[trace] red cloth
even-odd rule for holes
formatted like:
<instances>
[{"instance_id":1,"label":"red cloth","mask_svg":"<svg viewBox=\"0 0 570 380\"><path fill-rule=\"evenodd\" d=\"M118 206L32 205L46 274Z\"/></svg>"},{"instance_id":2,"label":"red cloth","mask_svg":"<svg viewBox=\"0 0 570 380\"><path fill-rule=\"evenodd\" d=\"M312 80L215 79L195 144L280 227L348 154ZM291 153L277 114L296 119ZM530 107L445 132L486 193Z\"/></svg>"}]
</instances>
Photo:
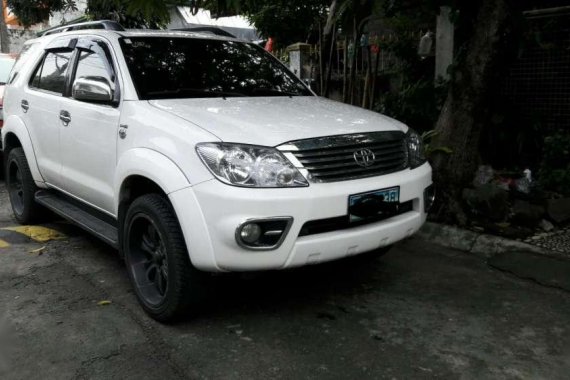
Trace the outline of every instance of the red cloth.
<instances>
[{"instance_id":1,"label":"red cloth","mask_svg":"<svg viewBox=\"0 0 570 380\"><path fill-rule=\"evenodd\" d=\"M273 38L269 37L269 38L266 43L265 48L266 51L271 52L273 51L273 45L274 43Z\"/></svg>"}]
</instances>

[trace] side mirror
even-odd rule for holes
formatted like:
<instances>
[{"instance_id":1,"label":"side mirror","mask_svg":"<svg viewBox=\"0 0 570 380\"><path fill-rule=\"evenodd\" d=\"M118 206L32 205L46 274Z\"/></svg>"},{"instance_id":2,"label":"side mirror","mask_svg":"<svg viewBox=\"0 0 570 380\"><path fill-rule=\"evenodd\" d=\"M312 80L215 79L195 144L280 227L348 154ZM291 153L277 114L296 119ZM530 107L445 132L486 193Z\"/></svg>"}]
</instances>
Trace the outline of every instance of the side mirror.
<instances>
[{"instance_id":1,"label":"side mirror","mask_svg":"<svg viewBox=\"0 0 570 380\"><path fill-rule=\"evenodd\" d=\"M97 76L78 77L75 81L72 88L72 97L77 100L89 102L102 103L111 103L113 99L113 91L110 84L107 79Z\"/></svg>"}]
</instances>

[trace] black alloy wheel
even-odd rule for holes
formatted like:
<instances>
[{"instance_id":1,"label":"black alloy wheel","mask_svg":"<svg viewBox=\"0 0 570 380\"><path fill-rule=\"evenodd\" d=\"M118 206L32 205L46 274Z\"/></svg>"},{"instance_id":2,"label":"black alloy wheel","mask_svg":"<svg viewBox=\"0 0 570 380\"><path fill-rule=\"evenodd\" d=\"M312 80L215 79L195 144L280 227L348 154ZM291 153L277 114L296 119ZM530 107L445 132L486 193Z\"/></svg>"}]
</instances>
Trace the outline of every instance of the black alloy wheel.
<instances>
[{"instance_id":1,"label":"black alloy wheel","mask_svg":"<svg viewBox=\"0 0 570 380\"><path fill-rule=\"evenodd\" d=\"M146 194L134 200L128 209L123 223L122 252L124 256L129 276L139 302L145 311L153 318L161 322L169 322L196 311L196 307L204 300L209 278L206 274L197 270L191 263L183 234L172 206L165 196L158 194Z\"/></svg>"},{"instance_id":2,"label":"black alloy wheel","mask_svg":"<svg viewBox=\"0 0 570 380\"><path fill-rule=\"evenodd\" d=\"M131 218L129 229L129 261L135 285L138 291L149 305L157 306L164 302L168 288L168 262L163 237L152 220L145 214L140 213Z\"/></svg>"}]
</instances>

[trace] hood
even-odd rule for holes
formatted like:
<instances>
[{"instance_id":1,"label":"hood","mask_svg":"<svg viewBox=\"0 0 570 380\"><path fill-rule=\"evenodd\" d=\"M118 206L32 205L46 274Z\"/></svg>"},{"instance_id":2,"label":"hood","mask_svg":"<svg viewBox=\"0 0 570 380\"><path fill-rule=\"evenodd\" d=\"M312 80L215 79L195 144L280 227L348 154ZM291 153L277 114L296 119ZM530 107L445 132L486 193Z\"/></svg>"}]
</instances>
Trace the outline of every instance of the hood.
<instances>
[{"instance_id":1,"label":"hood","mask_svg":"<svg viewBox=\"0 0 570 380\"><path fill-rule=\"evenodd\" d=\"M251 97L249 98L225 98L151 100L150 104L159 109L171 113L188 121L215 135L224 142L230 142L269 146L276 146L289 141L325 136L380 131L408 130L405 125L395 120L377 113L323 98L315 97Z\"/></svg>"}]
</instances>

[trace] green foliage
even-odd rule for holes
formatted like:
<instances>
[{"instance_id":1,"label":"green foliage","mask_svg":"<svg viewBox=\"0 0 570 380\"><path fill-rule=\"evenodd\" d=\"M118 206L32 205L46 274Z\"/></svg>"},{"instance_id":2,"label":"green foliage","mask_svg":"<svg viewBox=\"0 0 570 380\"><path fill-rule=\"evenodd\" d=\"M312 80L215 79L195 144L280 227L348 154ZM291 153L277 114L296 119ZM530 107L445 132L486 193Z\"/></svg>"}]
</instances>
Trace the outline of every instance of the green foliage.
<instances>
[{"instance_id":1,"label":"green foliage","mask_svg":"<svg viewBox=\"0 0 570 380\"><path fill-rule=\"evenodd\" d=\"M168 10L170 6L185 4L189 1L177 0L138 0L134 1L126 0L88 0L87 16L92 19L109 19L117 21L129 28L150 27L155 28L163 26L167 24L169 19L169 14ZM7 0L7 5L18 18L20 22L24 27L28 27L34 24L46 21L53 12L67 12L77 10L76 4L76 0Z\"/></svg>"},{"instance_id":2,"label":"green foliage","mask_svg":"<svg viewBox=\"0 0 570 380\"><path fill-rule=\"evenodd\" d=\"M426 131L431 130L439 115L439 111L446 92L445 87L435 87L432 80L428 79L421 79L416 81L411 81L403 85L399 91L386 93L380 97L379 101L375 106L376 111L401 121L415 129L421 131Z\"/></svg>"},{"instance_id":3,"label":"green foliage","mask_svg":"<svg viewBox=\"0 0 570 380\"><path fill-rule=\"evenodd\" d=\"M76 5L75 0L7 0L7 5L18 18L20 22L24 27L28 27L34 24L42 22L49 18L50 13L54 12L76 10Z\"/></svg>"},{"instance_id":4,"label":"green foliage","mask_svg":"<svg viewBox=\"0 0 570 380\"><path fill-rule=\"evenodd\" d=\"M396 71L389 74L392 78L398 78L400 84L391 88L388 92L380 96L375 106L375 110L397 119L420 131L428 131L432 129L439 116L440 110L447 93L447 86L439 84L435 87L433 77L434 70L433 63L433 58L424 59L418 55L419 33L421 29L425 33L434 26L434 21L440 1L436 0L423 1L409 0L392 0L383 2L383 21L396 37L383 42L382 48L397 57L399 62Z\"/></svg>"},{"instance_id":5,"label":"green foliage","mask_svg":"<svg viewBox=\"0 0 570 380\"><path fill-rule=\"evenodd\" d=\"M557 192L566 196L570 196L570 131L560 130L544 138L543 157L539 173L539 178L540 182L545 189Z\"/></svg>"},{"instance_id":6,"label":"green foliage","mask_svg":"<svg viewBox=\"0 0 570 380\"><path fill-rule=\"evenodd\" d=\"M327 1L319 0L294 0L292 1L270 1L254 11L250 11L247 15L248 19L253 23L260 34L265 37L273 37L278 45L284 47L296 42L305 42L311 29L319 19L323 18Z\"/></svg>"},{"instance_id":7,"label":"green foliage","mask_svg":"<svg viewBox=\"0 0 570 380\"><path fill-rule=\"evenodd\" d=\"M87 14L90 19L96 20L107 19L116 21L127 28L151 28L155 29L165 27L169 20L168 6L177 4L176 3L162 0L139 0L135 1L121 0L88 0Z\"/></svg>"},{"instance_id":8,"label":"green foliage","mask_svg":"<svg viewBox=\"0 0 570 380\"><path fill-rule=\"evenodd\" d=\"M243 0L239 1L233 0L208 0L199 4L217 14L231 14L237 12L244 15L253 23L260 34L266 38L272 37L277 45L283 47L296 42L305 42L312 29L318 29L318 21L324 21L330 0Z\"/></svg>"},{"instance_id":9,"label":"green foliage","mask_svg":"<svg viewBox=\"0 0 570 380\"><path fill-rule=\"evenodd\" d=\"M447 154L450 154L454 151L450 148L445 146L433 146L433 140L438 134L438 132L432 129L421 134L421 137L424 144L425 154L428 160L434 152L439 152Z\"/></svg>"}]
</instances>

